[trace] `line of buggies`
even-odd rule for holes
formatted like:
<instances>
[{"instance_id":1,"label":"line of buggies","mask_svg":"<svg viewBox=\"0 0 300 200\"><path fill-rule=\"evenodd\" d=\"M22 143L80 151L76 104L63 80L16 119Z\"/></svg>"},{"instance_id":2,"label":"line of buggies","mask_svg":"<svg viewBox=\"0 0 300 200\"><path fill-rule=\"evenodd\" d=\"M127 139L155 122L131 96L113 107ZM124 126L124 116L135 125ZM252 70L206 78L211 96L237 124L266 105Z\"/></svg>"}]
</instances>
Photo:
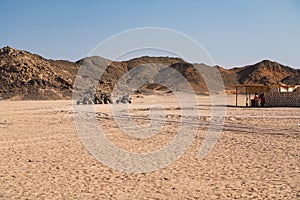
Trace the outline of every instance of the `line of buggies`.
<instances>
[{"instance_id":1,"label":"line of buggies","mask_svg":"<svg viewBox=\"0 0 300 200\"><path fill-rule=\"evenodd\" d=\"M85 96L76 101L77 106L78 105L83 104L113 104L113 101L110 94L104 93L99 94L101 95L94 95L94 97L89 96ZM125 104L127 103L131 104L131 97L130 99L129 95L124 95L116 100L117 105L118 104L121 103Z\"/></svg>"}]
</instances>

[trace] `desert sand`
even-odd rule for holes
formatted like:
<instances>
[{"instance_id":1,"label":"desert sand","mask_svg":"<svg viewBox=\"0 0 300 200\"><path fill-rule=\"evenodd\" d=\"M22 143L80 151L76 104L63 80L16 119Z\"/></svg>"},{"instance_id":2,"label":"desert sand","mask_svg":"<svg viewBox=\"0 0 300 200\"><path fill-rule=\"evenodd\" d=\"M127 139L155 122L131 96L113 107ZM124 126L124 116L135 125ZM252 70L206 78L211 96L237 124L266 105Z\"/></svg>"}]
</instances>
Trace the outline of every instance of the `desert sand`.
<instances>
[{"instance_id":1,"label":"desert sand","mask_svg":"<svg viewBox=\"0 0 300 200\"><path fill-rule=\"evenodd\" d=\"M200 119L195 116L189 117L192 123L200 122L197 134L188 150L178 159L165 168L146 173L126 173L105 165L93 157L82 143L77 133L73 118L73 105L71 100L55 101L0 101L0 199L300 199L300 125L300 108L235 108L235 96L228 96L225 121L222 133L218 141L210 153L203 160L198 157L199 150L207 131L207 124L210 120L210 96L197 96L198 104L194 107L200 114ZM173 95L151 95L133 99L133 104L125 106L138 123L143 124L149 123L150 108L154 105L160 105L165 109L166 119L165 124L158 134L146 139L138 139L125 134L119 129L112 116L112 105L95 105L95 110L99 123L111 141L120 148L135 152L150 152L161 148L176 135L180 116L178 104ZM239 98L241 106L245 99Z\"/></svg>"}]
</instances>

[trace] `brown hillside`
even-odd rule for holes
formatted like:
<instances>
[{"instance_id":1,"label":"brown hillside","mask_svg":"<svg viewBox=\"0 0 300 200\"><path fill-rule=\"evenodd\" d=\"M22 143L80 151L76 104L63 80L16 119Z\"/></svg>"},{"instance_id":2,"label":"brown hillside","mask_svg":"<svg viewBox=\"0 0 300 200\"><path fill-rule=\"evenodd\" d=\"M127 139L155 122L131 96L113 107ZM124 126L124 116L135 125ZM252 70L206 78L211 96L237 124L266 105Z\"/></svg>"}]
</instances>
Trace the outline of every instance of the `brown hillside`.
<instances>
[{"instance_id":1,"label":"brown hillside","mask_svg":"<svg viewBox=\"0 0 300 200\"><path fill-rule=\"evenodd\" d=\"M74 85L74 81L80 66L85 67L89 71L91 75L96 74L91 70L101 70L100 66L104 64L102 77L96 77L99 82L96 90L104 92L112 92L119 80L124 80L120 83L125 89L132 90L130 87L139 86L142 91L160 90L169 91L166 87L160 85L164 85L173 90L185 90L186 86L184 82L187 80L193 88L196 93L208 93L206 85L202 76L194 66L198 66L205 71L209 71L212 67L201 64L192 65L179 58L161 57L153 57L145 56L121 62L115 62L96 56L83 58L75 63L73 62L57 60L57 61L46 59L38 55L8 47L0 48L0 99L71 99ZM250 84L255 83L268 84L280 82L291 84L300 84L300 70L291 68L272 61L265 60L256 64L246 66L241 68L225 69L219 66L214 66L220 73L226 89L231 89L237 84ZM80 77L87 86L92 84L94 80L89 80L89 76ZM214 83L214 76L211 76L209 82ZM147 80L143 86L138 85L140 82ZM139 66L146 66L142 71ZM161 68L166 65L169 68ZM122 77L127 79L119 79ZM175 69L179 74L174 71Z\"/></svg>"},{"instance_id":2,"label":"brown hillside","mask_svg":"<svg viewBox=\"0 0 300 200\"><path fill-rule=\"evenodd\" d=\"M10 47L5 47L0 50L0 97L4 98L27 99L58 99L69 98L72 93L73 82L79 67L76 63L65 61L56 61L44 59L43 57L24 51L17 50Z\"/></svg>"},{"instance_id":3,"label":"brown hillside","mask_svg":"<svg viewBox=\"0 0 300 200\"><path fill-rule=\"evenodd\" d=\"M255 83L264 84L269 84L281 82L288 83L300 84L300 79L297 80L297 76L298 78L300 74L300 71L280 64L278 63L267 60L264 60L260 62L253 65L249 65L241 68L236 68L231 71L233 71L237 73L239 83L244 84L257 84Z\"/></svg>"}]
</instances>

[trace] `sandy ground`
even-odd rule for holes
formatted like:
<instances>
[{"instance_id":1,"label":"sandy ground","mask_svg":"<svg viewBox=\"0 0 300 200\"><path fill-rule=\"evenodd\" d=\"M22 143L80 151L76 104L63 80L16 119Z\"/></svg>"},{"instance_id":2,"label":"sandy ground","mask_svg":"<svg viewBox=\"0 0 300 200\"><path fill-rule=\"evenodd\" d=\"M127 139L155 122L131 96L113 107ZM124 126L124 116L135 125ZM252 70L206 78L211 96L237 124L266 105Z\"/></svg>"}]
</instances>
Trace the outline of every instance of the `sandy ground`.
<instances>
[{"instance_id":1,"label":"sandy ground","mask_svg":"<svg viewBox=\"0 0 300 200\"><path fill-rule=\"evenodd\" d=\"M117 170L103 164L94 158L83 145L76 131L73 119L73 106L71 101L0 101L0 199L300 199L300 125L300 108L237 108L229 106L226 110L226 117L223 130L218 142L205 159L199 159L199 149L207 132L207 128L211 118L210 98L206 96L197 96L198 103L192 107L199 112L199 116L190 116L190 122L200 124L192 144L183 156L165 168L146 173L128 173ZM154 118L161 115L160 109L150 109L155 104L164 108L165 123L160 132L149 138L144 139L132 137L122 131L115 122L111 112L111 105L97 105L95 109L98 122L111 141L119 147L128 151L139 152L150 152L160 149L175 137L179 125L180 113L180 106L172 95L155 95L133 99L133 103L127 107L120 105L119 110L129 109L129 114L141 125L149 123L151 113ZM229 96L227 105L235 105L235 97Z\"/></svg>"}]
</instances>

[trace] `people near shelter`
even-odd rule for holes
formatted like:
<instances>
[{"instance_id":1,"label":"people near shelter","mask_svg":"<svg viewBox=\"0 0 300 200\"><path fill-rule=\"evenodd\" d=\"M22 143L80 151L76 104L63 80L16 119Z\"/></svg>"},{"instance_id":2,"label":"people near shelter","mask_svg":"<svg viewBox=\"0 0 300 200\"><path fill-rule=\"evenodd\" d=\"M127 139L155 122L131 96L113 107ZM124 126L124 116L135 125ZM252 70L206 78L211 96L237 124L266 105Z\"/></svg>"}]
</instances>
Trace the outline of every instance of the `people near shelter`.
<instances>
[{"instance_id":1,"label":"people near shelter","mask_svg":"<svg viewBox=\"0 0 300 200\"><path fill-rule=\"evenodd\" d=\"M265 103L265 100L264 93L261 93L260 96L260 106L263 107L264 107Z\"/></svg>"},{"instance_id":2,"label":"people near shelter","mask_svg":"<svg viewBox=\"0 0 300 200\"><path fill-rule=\"evenodd\" d=\"M251 99L251 106L256 107L260 107L258 106L264 107L265 105L266 100L265 99L264 93L260 93L258 96L258 92L257 94L256 92L253 99Z\"/></svg>"},{"instance_id":3,"label":"people near shelter","mask_svg":"<svg viewBox=\"0 0 300 200\"><path fill-rule=\"evenodd\" d=\"M254 106L257 107L258 107L259 98L257 93L255 93L254 100Z\"/></svg>"}]
</instances>

